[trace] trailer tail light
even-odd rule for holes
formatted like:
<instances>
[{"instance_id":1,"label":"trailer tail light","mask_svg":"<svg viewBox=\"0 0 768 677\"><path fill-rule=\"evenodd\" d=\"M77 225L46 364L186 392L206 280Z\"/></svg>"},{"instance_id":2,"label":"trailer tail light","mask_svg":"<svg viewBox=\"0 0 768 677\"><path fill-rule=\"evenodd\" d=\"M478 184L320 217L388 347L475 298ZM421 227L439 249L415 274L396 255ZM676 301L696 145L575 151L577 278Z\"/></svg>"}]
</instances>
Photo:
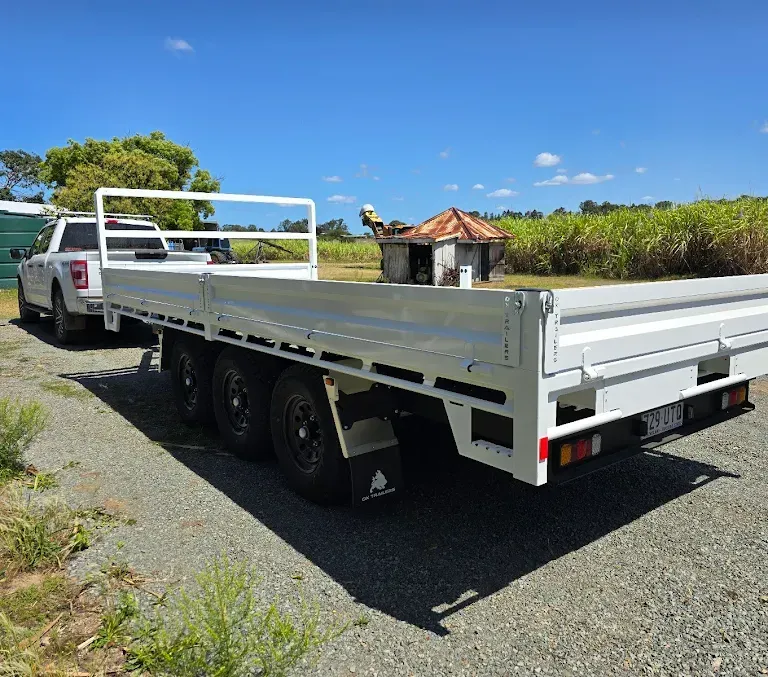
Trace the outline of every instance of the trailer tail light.
<instances>
[{"instance_id":1,"label":"trailer tail light","mask_svg":"<svg viewBox=\"0 0 768 677\"><path fill-rule=\"evenodd\" d=\"M215 261L210 258L207 261L207 265L215 265L216 263Z\"/></svg>"},{"instance_id":2,"label":"trailer tail light","mask_svg":"<svg viewBox=\"0 0 768 677\"><path fill-rule=\"evenodd\" d=\"M721 398L721 409L724 410L737 405L743 404L746 399L746 386L741 386L733 390L723 392Z\"/></svg>"},{"instance_id":3,"label":"trailer tail light","mask_svg":"<svg viewBox=\"0 0 768 677\"><path fill-rule=\"evenodd\" d=\"M600 433L596 434L576 440L571 440L560 445L559 463L560 467L564 467L576 462L581 461L599 455L601 451L602 439Z\"/></svg>"},{"instance_id":4,"label":"trailer tail light","mask_svg":"<svg viewBox=\"0 0 768 677\"><path fill-rule=\"evenodd\" d=\"M70 263L70 273L75 289L82 290L88 289L89 285L87 265L87 261L83 260L72 260Z\"/></svg>"}]
</instances>

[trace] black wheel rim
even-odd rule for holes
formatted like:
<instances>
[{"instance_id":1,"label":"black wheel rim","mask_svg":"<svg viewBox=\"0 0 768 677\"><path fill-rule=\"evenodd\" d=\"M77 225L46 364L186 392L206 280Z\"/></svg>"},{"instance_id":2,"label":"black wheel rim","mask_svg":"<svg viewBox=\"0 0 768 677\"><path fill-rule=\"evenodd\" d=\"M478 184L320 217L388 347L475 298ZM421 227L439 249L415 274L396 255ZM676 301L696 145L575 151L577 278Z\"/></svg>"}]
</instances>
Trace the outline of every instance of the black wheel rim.
<instances>
[{"instance_id":1,"label":"black wheel rim","mask_svg":"<svg viewBox=\"0 0 768 677\"><path fill-rule=\"evenodd\" d=\"M224 375L222 391L224 406L231 428L236 434L241 435L247 431L250 415L249 403L247 390L245 382L241 375L236 370L230 370Z\"/></svg>"},{"instance_id":2,"label":"black wheel rim","mask_svg":"<svg viewBox=\"0 0 768 677\"><path fill-rule=\"evenodd\" d=\"M284 438L292 459L296 466L302 471L308 474L313 473L320 462L324 449L323 438L318 416L310 402L301 395L295 395L286 402L283 419L284 425Z\"/></svg>"},{"instance_id":3,"label":"black wheel rim","mask_svg":"<svg viewBox=\"0 0 768 677\"><path fill-rule=\"evenodd\" d=\"M65 329L63 307L63 299L61 294L57 294L54 299L54 315L55 331L58 336L63 336Z\"/></svg>"},{"instance_id":4,"label":"black wheel rim","mask_svg":"<svg viewBox=\"0 0 768 677\"><path fill-rule=\"evenodd\" d=\"M18 286L18 299L19 315L23 314L25 307L25 299L22 285L20 283Z\"/></svg>"},{"instance_id":5,"label":"black wheel rim","mask_svg":"<svg viewBox=\"0 0 768 677\"><path fill-rule=\"evenodd\" d=\"M198 394L198 387L196 374L193 363L188 355L183 355L179 363L178 377L184 405L188 410L192 410L196 406Z\"/></svg>"}]
</instances>

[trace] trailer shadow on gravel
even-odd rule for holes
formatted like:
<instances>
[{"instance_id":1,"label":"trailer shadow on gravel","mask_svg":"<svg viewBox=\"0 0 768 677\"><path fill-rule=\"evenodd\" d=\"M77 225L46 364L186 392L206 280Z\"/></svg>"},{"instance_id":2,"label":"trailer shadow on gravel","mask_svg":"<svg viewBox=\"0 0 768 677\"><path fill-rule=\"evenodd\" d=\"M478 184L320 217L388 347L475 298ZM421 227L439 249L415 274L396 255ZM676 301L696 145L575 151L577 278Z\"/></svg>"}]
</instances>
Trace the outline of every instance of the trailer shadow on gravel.
<instances>
[{"instance_id":1,"label":"trailer shadow on gravel","mask_svg":"<svg viewBox=\"0 0 768 677\"><path fill-rule=\"evenodd\" d=\"M18 319L13 319L9 323L28 333L42 342L62 350L73 351L82 351L100 348L116 348L149 347L158 343L157 337L153 334L151 328L144 323L135 321L124 323L119 334L105 330L102 319L98 317L89 318L88 328L82 332L72 344L61 345L57 342L54 332L54 325L52 317L43 316L38 322L31 323L27 322L23 323Z\"/></svg>"},{"instance_id":2,"label":"trailer shadow on gravel","mask_svg":"<svg viewBox=\"0 0 768 677\"><path fill-rule=\"evenodd\" d=\"M450 632L442 622L453 613L514 583L517 579L630 523L648 513L721 477L736 477L715 467L662 452L646 453L566 486L534 488L514 481L510 476L457 455L450 437L429 425L414 425L413 435L403 442L407 491L400 501L372 511L319 507L302 500L285 486L275 463L251 464L211 452L219 449L215 432L184 428L170 403L168 375L155 373L154 352L148 349L138 369L64 375L82 384L200 477L218 489L338 582L358 601L395 618L444 636Z\"/></svg>"}]
</instances>

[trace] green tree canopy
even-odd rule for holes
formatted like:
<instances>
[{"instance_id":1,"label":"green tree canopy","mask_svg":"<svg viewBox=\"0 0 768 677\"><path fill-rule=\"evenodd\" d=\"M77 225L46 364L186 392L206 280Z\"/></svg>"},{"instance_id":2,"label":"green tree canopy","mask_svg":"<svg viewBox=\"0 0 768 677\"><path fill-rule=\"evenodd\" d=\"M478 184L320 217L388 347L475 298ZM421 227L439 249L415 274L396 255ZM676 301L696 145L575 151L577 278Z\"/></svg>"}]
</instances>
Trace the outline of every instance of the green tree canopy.
<instances>
[{"instance_id":1,"label":"green tree canopy","mask_svg":"<svg viewBox=\"0 0 768 677\"><path fill-rule=\"evenodd\" d=\"M162 132L154 131L147 136L138 135L106 141L87 138L83 144L70 139L66 146L48 149L39 177L53 189L52 203L64 208L81 211L93 211L93 195L96 189L103 186L152 189L215 192L220 191L220 181L198 166L198 160L190 147L179 145L167 139ZM176 201L136 198L106 198L107 211L151 215L162 228L191 230L202 228L201 221L208 218L216 211L209 201Z\"/></svg>"},{"instance_id":2,"label":"green tree canopy","mask_svg":"<svg viewBox=\"0 0 768 677\"><path fill-rule=\"evenodd\" d=\"M42 160L38 155L22 150L8 150L0 151L0 200L35 202L43 202L44 198L40 176L40 164Z\"/></svg>"}]
</instances>

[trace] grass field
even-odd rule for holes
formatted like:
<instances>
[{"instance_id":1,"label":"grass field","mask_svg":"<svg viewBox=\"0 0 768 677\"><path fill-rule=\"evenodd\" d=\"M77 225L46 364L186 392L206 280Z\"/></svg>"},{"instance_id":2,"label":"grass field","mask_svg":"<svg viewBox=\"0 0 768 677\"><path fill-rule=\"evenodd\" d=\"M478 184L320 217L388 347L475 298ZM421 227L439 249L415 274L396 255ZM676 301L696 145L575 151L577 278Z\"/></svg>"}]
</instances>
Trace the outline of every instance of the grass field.
<instances>
[{"instance_id":1,"label":"grass field","mask_svg":"<svg viewBox=\"0 0 768 677\"><path fill-rule=\"evenodd\" d=\"M760 198L742 198L732 201L716 201L704 200L664 210L643 210L621 209L602 216L576 214L552 215L541 220L505 219L499 224L516 236L506 249L506 269L529 274L576 274L618 279L635 278L655 279L672 276L714 276L762 273L768 271L768 201Z\"/></svg>"},{"instance_id":2,"label":"grass field","mask_svg":"<svg viewBox=\"0 0 768 677\"><path fill-rule=\"evenodd\" d=\"M578 275L596 279L654 279L676 277L735 275L768 272L768 200L747 197L731 201L702 200L670 209L619 209L604 215L565 214L549 216L541 220L521 219L504 219L498 224L516 236L506 246L506 271L528 275ZM379 246L372 240L350 242L319 240L318 246L319 259L327 264L377 264L380 259ZM304 242L280 243L288 252L265 246L265 253L269 260L306 260L307 248ZM236 241L235 248L242 255L253 249L253 241Z\"/></svg>"}]
</instances>

